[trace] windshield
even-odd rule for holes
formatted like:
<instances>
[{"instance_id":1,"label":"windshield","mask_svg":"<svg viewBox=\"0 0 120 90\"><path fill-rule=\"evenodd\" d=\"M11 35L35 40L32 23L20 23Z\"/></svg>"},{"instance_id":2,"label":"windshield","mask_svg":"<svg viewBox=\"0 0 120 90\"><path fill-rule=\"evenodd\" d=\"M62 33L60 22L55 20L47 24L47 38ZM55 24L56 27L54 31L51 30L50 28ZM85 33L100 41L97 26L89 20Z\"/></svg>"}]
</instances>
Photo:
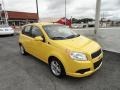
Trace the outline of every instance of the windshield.
<instances>
[{"instance_id":1,"label":"windshield","mask_svg":"<svg viewBox=\"0 0 120 90\"><path fill-rule=\"evenodd\" d=\"M69 28L63 25L48 25L44 26L45 31L49 37L50 38L54 40L58 40L67 39L74 38L80 36L80 35L76 33Z\"/></svg>"}]
</instances>

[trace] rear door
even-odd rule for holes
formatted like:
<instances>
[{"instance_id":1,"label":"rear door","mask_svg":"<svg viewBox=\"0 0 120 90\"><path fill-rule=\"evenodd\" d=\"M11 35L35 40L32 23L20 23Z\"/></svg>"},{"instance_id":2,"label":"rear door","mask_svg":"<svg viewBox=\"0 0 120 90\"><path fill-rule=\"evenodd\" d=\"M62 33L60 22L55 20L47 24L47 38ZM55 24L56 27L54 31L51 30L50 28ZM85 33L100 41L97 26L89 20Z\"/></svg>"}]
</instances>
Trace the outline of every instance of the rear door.
<instances>
[{"instance_id":1,"label":"rear door","mask_svg":"<svg viewBox=\"0 0 120 90\"><path fill-rule=\"evenodd\" d=\"M34 38L38 36L39 36L43 37L43 33L41 32L40 28L36 26L32 26L31 33L32 39L31 43L32 42L31 44L32 52L33 55L41 59L43 59L42 56L42 46L44 42L42 41L36 41Z\"/></svg>"},{"instance_id":2,"label":"rear door","mask_svg":"<svg viewBox=\"0 0 120 90\"><path fill-rule=\"evenodd\" d=\"M31 27L32 29L31 25L28 25L27 27L26 25L22 31L21 38L20 36L21 42L22 44L25 49L29 54L31 51L30 46L31 48L30 44L31 46Z\"/></svg>"}]
</instances>

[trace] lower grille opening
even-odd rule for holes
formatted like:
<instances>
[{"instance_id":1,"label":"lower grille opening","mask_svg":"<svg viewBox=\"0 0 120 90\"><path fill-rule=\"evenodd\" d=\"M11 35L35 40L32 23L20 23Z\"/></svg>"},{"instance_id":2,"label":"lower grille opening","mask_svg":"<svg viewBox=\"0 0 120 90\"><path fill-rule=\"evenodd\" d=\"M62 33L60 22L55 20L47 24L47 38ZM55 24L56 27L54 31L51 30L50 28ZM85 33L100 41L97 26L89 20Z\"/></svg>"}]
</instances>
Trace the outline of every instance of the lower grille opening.
<instances>
[{"instance_id":1,"label":"lower grille opening","mask_svg":"<svg viewBox=\"0 0 120 90\"><path fill-rule=\"evenodd\" d=\"M90 71L90 68L86 68L88 69L82 69L77 71L76 73L79 73L84 74L86 72Z\"/></svg>"},{"instance_id":2,"label":"lower grille opening","mask_svg":"<svg viewBox=\"0 0 120 90\"><path fill-rule=\"evenodd\" d=\"M102 59L94 63L94 68L95 70L98 66L99 68L100 63L101 65Z\"/></svg>"}]
</instances>

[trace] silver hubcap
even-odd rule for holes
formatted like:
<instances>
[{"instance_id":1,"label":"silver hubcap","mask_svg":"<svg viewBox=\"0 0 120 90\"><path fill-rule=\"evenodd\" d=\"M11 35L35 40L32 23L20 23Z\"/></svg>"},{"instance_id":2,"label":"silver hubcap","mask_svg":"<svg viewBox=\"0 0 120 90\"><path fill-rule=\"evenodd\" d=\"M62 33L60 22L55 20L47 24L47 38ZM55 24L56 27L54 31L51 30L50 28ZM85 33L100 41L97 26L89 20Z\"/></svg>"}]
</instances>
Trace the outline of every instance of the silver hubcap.
<instances>
[{"instance_id":1,"label":"silver hubcap","mask_svg":"<svg viewBox=\"0 0 120 90\"><path fill-rule=\"evenodd\" d=\"M60 66L57 61L52 61L51 64L51 69L54 75L55 74L57 76L59 76L61 74L61 70Z\"/></svg>"},{"instance_id":2,"label":"silver hubcap","mask_svg":"<svg viewBox=\"0 0 120 90\"><path fill-rule=\"evenodd\" d=\"M24 50L22 46L20 46L20 50L22 54L24 54Z\"/></svg>"}]
</instances>

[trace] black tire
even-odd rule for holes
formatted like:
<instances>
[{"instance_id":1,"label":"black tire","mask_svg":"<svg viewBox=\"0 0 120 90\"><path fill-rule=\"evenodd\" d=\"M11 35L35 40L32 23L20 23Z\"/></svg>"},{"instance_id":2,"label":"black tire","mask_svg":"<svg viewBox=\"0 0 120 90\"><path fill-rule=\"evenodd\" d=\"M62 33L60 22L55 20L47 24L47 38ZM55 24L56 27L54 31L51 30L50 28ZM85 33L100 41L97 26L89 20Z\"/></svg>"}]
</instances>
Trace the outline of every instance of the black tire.
<instances>
[{"instance_id":1,"label":"black tire","mask_svg":"<svg viewBox=\"0 0 120 90\"><path fill-rule=\"evenodd\" d=\"M52 58L49 62L50 69L53 75L59 78L64 77L66 75L64 67L62 63L56 58ZM57 63L59 68L60 68L60 70L58 74L55 73L55 71L53 71L52 65L53 67L53 62L56 62ZM57 67L56 66L56 68L57 68Z\"/></svg>"},{"instance_id":2,"label":"black tire","mask_svg":"<svg viewBox=\"0 0 120 90\"><path fill-rule=\"evenodd\" d=\"M27 55L27 53L22 45L20 45L20 53L23 55Z\"/></svg>"}]
</instances>

